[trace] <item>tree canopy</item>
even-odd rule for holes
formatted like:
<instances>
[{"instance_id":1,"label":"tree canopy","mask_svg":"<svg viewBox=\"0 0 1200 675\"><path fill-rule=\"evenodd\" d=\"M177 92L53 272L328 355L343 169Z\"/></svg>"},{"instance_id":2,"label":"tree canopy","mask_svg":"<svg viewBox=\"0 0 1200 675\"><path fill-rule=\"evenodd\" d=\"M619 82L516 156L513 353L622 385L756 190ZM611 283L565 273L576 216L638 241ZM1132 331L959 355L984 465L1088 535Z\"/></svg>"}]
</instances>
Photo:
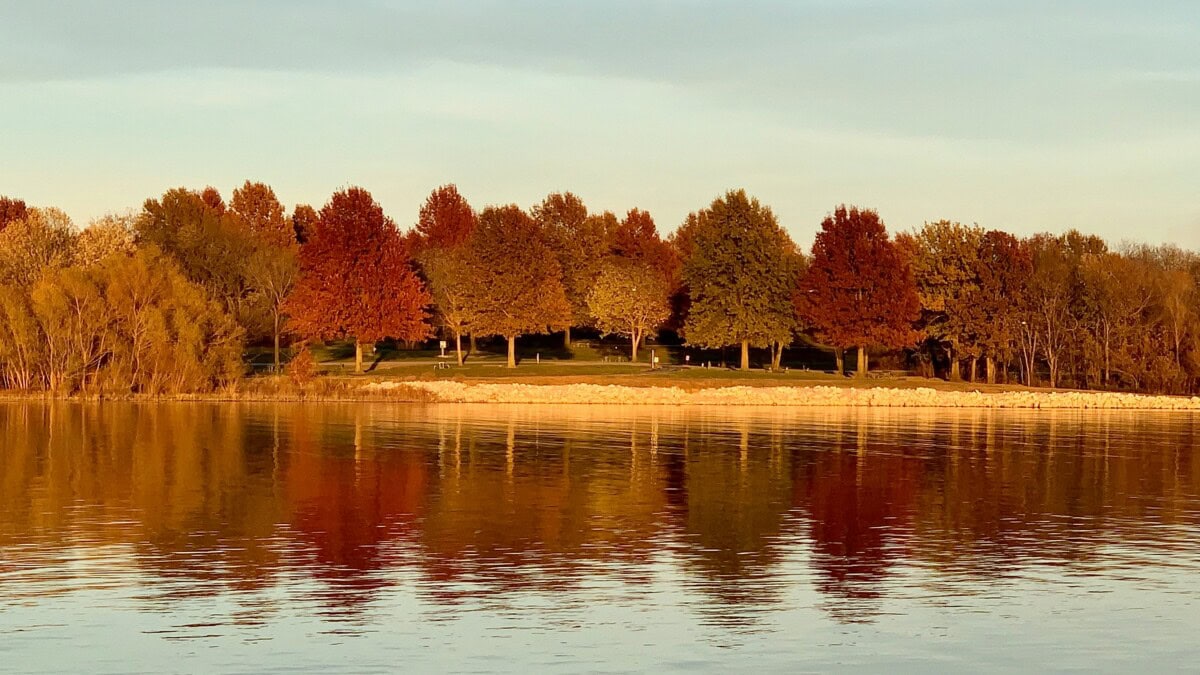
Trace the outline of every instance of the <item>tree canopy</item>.
<instances>
[{"instance_id":1,"label":"tree canopy","mask_svg":"<svg viewBox=\"0 0 1200 675\"><path fill-rule=\"evenodd\" d=\"M908 262L899 248L889 237L883 223L875 211L842 205L825 218L814 241L810 263L795 296L799 313L818 335L839 350L854 346L859 347L859 374L866 374L866 350L873 348L899 348L915 344L918 335L912 326L919 316L921 304Z\"/></svg>"},{"instance_id":2,"label":"tree canopy","mask_svg":"<svg viewBox=\"0 0 1200 675\"><path fill-rule=\"evenodd\" d=\"M742 346L741 368L749 369L749 347L789 341L796 323L791 299L796 279L795 257L788 253L794 246L770 209L740 190L728 192L695 216L690 231L689 253L683 262L683 276L691 301L682 331L689 343L707 347Z\"/></svg>"},{"instance_id":3,"label":"tree canopy","mask_svg":"<svg viewBox=\"0 0 1200 675\"><path fill-rule=\"evenodd\" d=\"M518 336L531 333L542 333L565 329L571 321L572 313L562 281L562 271L545 229L517 205L487 207L480 215L477 230L471 244L471 264L475 272L472 276L468 302L473 319L472 329L482 335L501 335L509 341L508 366L515 367L515 341Z\"/></svg>"},{"instance_id":4,"label":"tree canopy","mask_svg":"<svg viewBox=\"0 0 1200 675\"><path fill-rule=\"evenodd\" d=\"M290 316L289 327L304 338L353 338L356 346L356 370L362 371L362 347L388 337L404 340L419 340L429 335L428 314L429 296L410 267L410 260L400 232L367 191L356 186L336 193L320 212L320 217L300 252L300 278L284 308Z\"/></svg>"}]
</instances>

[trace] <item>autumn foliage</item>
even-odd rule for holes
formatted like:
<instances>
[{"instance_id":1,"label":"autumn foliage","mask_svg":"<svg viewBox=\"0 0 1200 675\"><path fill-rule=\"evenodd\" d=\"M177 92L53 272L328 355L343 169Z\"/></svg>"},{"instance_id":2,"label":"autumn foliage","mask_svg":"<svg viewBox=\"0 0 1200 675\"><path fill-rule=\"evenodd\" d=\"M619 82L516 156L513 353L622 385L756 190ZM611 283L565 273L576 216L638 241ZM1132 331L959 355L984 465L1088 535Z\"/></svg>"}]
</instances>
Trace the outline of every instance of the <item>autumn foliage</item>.
<instances>
[{"instance_id":1,"label":"autumn foliage","mask_svg":"<svg viewBox=\"0 0 1200 675\"><path fill-rule=\"evenodd\" d=\"M246 180L225 199L217 188L173 188L145 201L139 210L101 216L81 229L61 210L0 196L0 387L102 395L182 393L234 387L251 369L274 363L274 371L313 376L320 368L306 346L292 367L284 370L288 339L353 341L359 370L365 349L389 337L416 348L430 336L453 340L460 366L480 336L506 340L511 367L520 336L561 332L565 349L573 351L572 332L622 339L634 360L642 343L653 338L723 364L729 347L741 348L740 366L782 367L784 350L799 347L788 363L811 368L830 350L844 372L844 350L857 347L859 374L867 370L869 352L885 358L889 367L975 382L982 366L988 382L1180 393L1200 392L1200 256L1174 246L1110 245L1078 231L1022 237L950 221L928 222L892 238L873 210L842 206L826 217L807 257L768 207L741 191L730 191L690 215L665 239L647 210L590 211L578 194L553 191L527 210L515 205L487 207L477 213L452 183L435 189L416 213L416 226L403 233L364 188L337 191L320 211L300 203L289 214L270 185Z\"/></svg>"},{"instance_id":2,"label":"autumn foliage","mask_svg":"<svg viewBox=\"0 0 1200 675\"><path fill-rule=\"evenodd\" d=\"M409 256L400 232L365 189L354 187L336 193L320 212L320 217L300 253L301 277L287 303L291 329L302 337L325 339L351 338L356 343L356 369L361 371L363 347L388 337L408 341L424 339L429 333L427 306L431 299L410 267Z\"/></svg>"},{"instance_id":3,"label":"autumn foliage","mask_svg":"<svg viewBox=\"0 0 1200 675\"><path fill-rule=\"evenodd\" d=\"M842 205L824 220L814 242L808 270L800 282L795 298L798 313L820 338L840 350L852 347L859 347L859 373L866 373L866 352L870 349L894 349L915 345L918 338L913 326L920 313L920 302L908 262L896 244L889 238L883 223L874 211Z\"/></svg>"},{"instance_id":4,"label":"autumn foliage","mask_svg":"<svg viewBox=\"0 0 1200 675\"><path fill-rule=\"evenodd\" d=\"M471 265L473 272L468 301L472 309L472 329L481 335L503 336L508 342L508 367L516 366L515 341L519 335L562 330L569 326L572 314L562 280L562 269L550 243L546 229L516 205L487 207L481 214L477 230L471 244Z\"/></svg>"}]
</instances>

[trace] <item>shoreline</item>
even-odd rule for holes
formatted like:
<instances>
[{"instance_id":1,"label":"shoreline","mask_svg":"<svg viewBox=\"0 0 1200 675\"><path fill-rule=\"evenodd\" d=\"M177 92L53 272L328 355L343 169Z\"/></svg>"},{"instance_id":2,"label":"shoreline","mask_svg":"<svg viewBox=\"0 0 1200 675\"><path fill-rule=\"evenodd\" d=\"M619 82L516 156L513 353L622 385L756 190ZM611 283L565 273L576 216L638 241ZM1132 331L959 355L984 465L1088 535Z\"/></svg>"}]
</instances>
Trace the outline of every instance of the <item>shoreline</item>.
<instances>
[{"instance_id":1,"label":"shoreline","mask_svg":"<svg viewBox=\"0 0 1200 675\"><path fill-rule=\"evenodd\" d=\"M1200 411L1200 397L1165 396L1106 392L1055 391L1032 390L993 392L941 390L928 387L900 388L883 386L863 388L827 386L779 386L765 387L733 386L687 390L675 386L655 387L585 384L541 385L512 383L496 384L443 381L419 381L415 382L378 382L365 385L363 389L382 392L401 388L414 389L428 396L432 403L456 403L615 405L765 406L788 407L841 407L1023 409L1172 410Z\"/></svg>"},{"instance_id":2,"label":"shoreline","mask_svg":"<svg viewBox=\"0 0 1200 675\"><path fill-rule=\"evenodd\" d=\"M288 388L260 386L231 391L191 394L110 396L96 394L63 396L47 392L0 392L0 402L47 402L62 401L84 403L123 402L146 403L181 402L214 403L358 403L652 406L839 408L913 408L1190 411L1200 411L1200 397L1173 396L1076 390L1064 391L1028 389L1000 391L957 390L928 387L803 385L750 386L734 385L687 388L674 385L647 386L581 383L543 384L413 380L380 380L367 382L342 382L335 386Z\"/></svg>"}]
</instances>

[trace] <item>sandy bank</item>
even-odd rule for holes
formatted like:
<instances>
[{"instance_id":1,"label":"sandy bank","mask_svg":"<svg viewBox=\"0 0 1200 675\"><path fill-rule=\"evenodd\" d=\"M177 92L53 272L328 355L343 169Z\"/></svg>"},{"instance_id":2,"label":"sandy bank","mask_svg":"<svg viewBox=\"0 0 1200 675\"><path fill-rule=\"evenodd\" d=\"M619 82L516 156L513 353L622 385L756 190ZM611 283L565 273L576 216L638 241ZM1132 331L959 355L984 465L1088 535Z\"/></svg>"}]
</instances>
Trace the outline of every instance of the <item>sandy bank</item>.
<instances>
[{"instance_id":1,"label":"sandy bank","mask_svg":"<svg viewBox=\"0 0 1200 675\"><path fill-rule=\"evenodd\" d=\"M689 391L676 387L635 387L612 385L575 384L564 385L481 384L442 381L436 382L373 383L364 387L365 391L382 392L401 387L419 390L437 402L482 403L668 405L838 407L879 407L1065 409L1200 410L1200 397L1155 396L1117 393L1026 391L991 393L968 391L941 391L930 388L902 389L881 387L859 389L823 386L801 387L755 387L737 386Z\"/></svg>"}]
</instances>

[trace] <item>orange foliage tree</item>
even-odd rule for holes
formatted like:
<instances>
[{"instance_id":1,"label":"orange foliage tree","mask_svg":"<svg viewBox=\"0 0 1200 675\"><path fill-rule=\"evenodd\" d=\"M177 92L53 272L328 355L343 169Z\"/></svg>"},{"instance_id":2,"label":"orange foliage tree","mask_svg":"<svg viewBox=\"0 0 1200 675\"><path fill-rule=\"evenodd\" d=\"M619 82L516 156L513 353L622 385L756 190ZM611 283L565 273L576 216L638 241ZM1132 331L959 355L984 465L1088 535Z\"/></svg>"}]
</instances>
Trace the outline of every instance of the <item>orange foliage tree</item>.
<instances>
[{"instance_id":1,"label":"orange foliage tree","mask_svg":"<svg viewBox=\"0 0 1200 675\"><path fill-rule=\"evenodd\" d=\"M260 182L251 182L247 180L242 187L234 190L230 203L229 208L242 222L252 232L262 241L274 246L287 247L296 243L295 231L284 215L284 209L270 186Z\"/></svg>"},{"instance_id":2,"label":"orange foliage tree","mask_svg":"<svg viewBox=\"0 0 1200 675\"><path fill-rule=\"evenodd\" d=\"M365 189L352 187L336 193L324 207L300 254L301 276L286 304L290 328L303 337L326 339L353 338L356 346L356 372L362 372L363 346L390 337L408 341L423 339L430 334L427 310L430 298L411 268L408 252L399 229Z\"/></svg>"},{"instance_id":3,"label":"orange foliage tree","mask_svg":"<svg viewBox=\"0 0 1200 675\"><path fill-rule=\"evenodd\" d=\"M471 265L475 272L470 285L467 302L471 309L473 330L482 335L504 336L508 342L508 368L516 367L515 340L518 335L566 329L572 314L564 289L560 265L542 227L517 205L487 207L480 216L478 227L471 243Z\"/></svg>"},{"instance_id":4,"label":"orange foliage tree","mask_svg":"<svg viewBox=\"0 0 1200 675\"><path fill-rule=\"evenodd\" d=\"M795 299L798 312L802 319L834 347L840 373L843 368L843 349L858 346L858 376L865 376L867 371L867 349L872 348L896 349L915 344L919 336L912 326L919 317L921 306L910 268L898 246L889 238L884 225L875 211L842 205L824 220L813 245L811 262L799 285Z\"/></svg>"}]
</instances>

